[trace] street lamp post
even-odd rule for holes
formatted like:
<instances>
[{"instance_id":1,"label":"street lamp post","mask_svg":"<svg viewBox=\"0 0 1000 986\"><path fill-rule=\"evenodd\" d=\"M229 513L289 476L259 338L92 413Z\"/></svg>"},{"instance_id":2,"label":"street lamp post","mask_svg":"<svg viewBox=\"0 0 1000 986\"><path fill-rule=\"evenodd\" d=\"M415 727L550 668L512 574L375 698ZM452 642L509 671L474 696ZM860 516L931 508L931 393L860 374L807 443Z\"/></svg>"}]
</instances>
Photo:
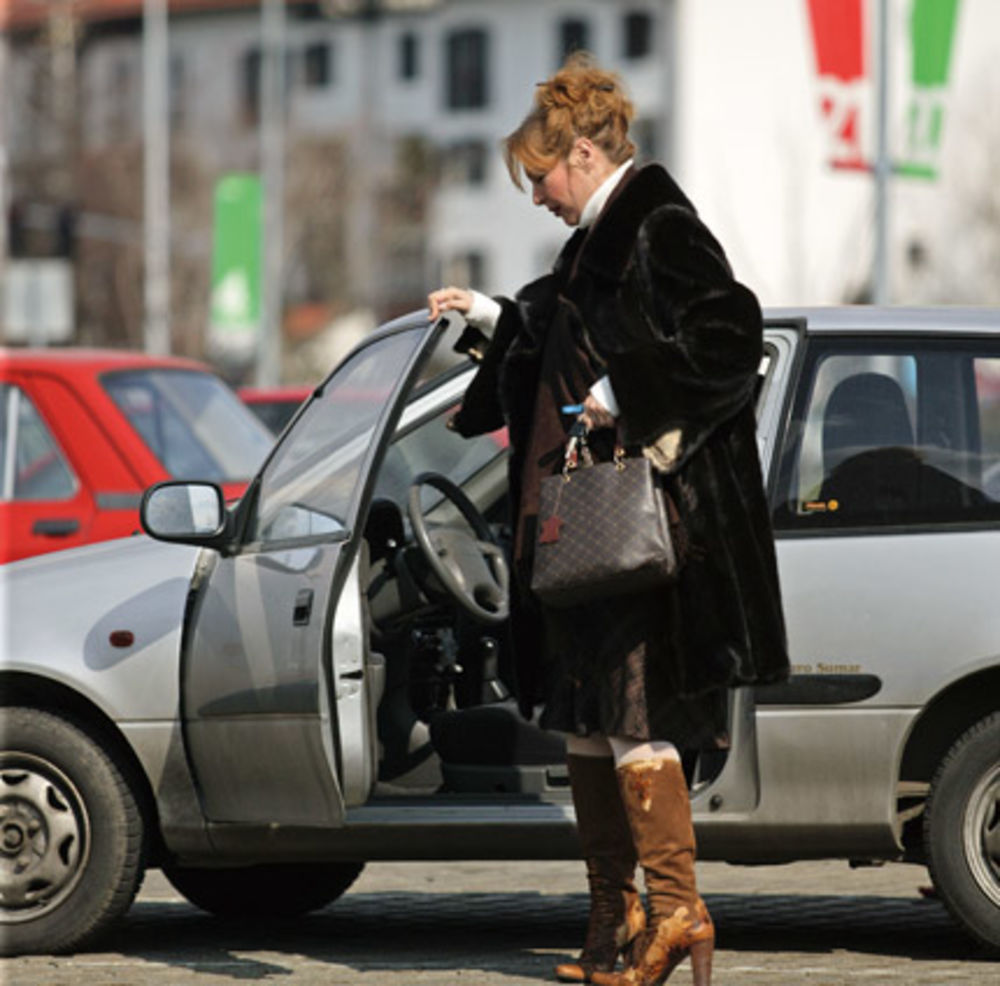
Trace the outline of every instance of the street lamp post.
<instances>
[{"instance_id":1,"label":"street lamp post","mask_svg":"<svg viewBox=\"0 0 1000 986\"><path fill-rule=\"evenodd\" d=\"M6 31L0 29L0 328L5 317L5 298L8 245L7 246L8 226L8 193L7 112L8 99L6 95L9 91L7 80L8 68L8 37Z\"/></svg>"},{"instance_id":2,"label":"street lamp post","mask_svg":"<svg viewBox=\"0 0 1000 986\"><path fill-rule=\"evenodd\" d=\"M875 61L877 67L876 150L873 173L874 183L875 211L874 219L875 231L873 266L873 301L879 305L887 305L890 299L888 249L889 210L888 201L892 166L889 155L888 120L889 41L888 34L888 0L878 0L878 21L875 43L877 47Z\"/></svg>"},{"instance_id":3,"label":"street lamp post","mask_svg":"<svg viewBox=\"0 0 1000 986\"><path fill-rule=\"evenodd\" d=\"M262 0L262 47L260 103L260 166L264 205L260 293L260 327L254 379L259 387L276 386L280 381L281 345L281 321L284 269L284 233L285 135L285 0Z\"/></svg>"},{"instance_id":4,"label":"street lamp post","mask_svg":"<svg viewBox=\"0 0 1000 986\"><path fill-rule=\"evenodd\" d=\"M321 6L327 17L342 22L353 19L358 29L359 69L357 111L350 134L351 191L347 220L352 247L349 255L352 295L363 308L376 310L383 291L383 252L380 241L382 233L377 204L380 177L385 166L382 150L386 137L386 128L380 112L378 84L381 71L380 60L379 28L385 17L400 13L412 14L429 12L440 6L442 0L321 0Z\"/></svg>"},{"instance_id":5,"label":"street lamp post","mask_svg":"<svg viewBox=\"0 0 1000 986\"><path fill-rule=\"evenodd\" d=\"M350 132L350 171L351 193L348 205L347 222L352 247L349 258L352 295L363 308L374 308L379 290L376 205L378 161L376 148L378 55L377 31L380 20L387 7L385 0L325 0L323 8L327 16L336 21L354 20L359 32L359 69L357 110Z\"/></svg>"},{"instance_id":6,"label":"street lamp post","mask_svg":"<svg viewBox=\"0 0 1000 986\"><path fill-rule=\"evenodd\" d=\"M143 0L143 11L144 239L145 268L144 287L144 342L146 351L155 354L168 354L171 348L170 331L169 180L169 142L167 38L167 0Z\"/></svg>"}]
</instances>

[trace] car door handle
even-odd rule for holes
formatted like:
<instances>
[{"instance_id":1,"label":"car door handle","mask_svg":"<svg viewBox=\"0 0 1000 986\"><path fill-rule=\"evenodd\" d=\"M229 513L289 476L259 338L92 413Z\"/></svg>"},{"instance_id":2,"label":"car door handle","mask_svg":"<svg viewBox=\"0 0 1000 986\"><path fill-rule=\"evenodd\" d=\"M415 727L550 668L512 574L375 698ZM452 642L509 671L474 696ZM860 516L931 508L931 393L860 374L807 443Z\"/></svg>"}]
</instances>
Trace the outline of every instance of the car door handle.
<instances>
[{"instance_id":1,"label":"car door handle","mask_svg":"<svg viewBox=\"0 0 1000 986\"><path fill-rule=\"evenodd\" d=\"M313 601L314 594L312 589L301 589L296 595L293 613L293 624L297 626L306 625L309 623Z\"/></svg>"},{"instance_id":2,"label":"car door handle","mask_svg":"<svg viewBox=\"0 0 1000 986\"><path fill-rule=\"evenodd\" d=\"M32 533L37 535L51 537L67 537L77 532L80 527L79 521L72 518L51 518L36 520L32 526Z\"/></svg>"}]
</instances>

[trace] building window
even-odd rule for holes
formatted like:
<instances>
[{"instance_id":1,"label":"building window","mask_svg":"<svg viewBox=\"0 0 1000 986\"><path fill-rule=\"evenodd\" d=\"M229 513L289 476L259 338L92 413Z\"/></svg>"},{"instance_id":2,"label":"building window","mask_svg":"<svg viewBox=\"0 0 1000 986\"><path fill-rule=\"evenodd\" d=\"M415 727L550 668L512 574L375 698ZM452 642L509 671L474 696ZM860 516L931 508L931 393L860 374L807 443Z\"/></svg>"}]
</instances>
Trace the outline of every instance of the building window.
<instances>
[{"instance_id":1,"label":"building window","mask_svg":"<svg viewBox=\"0 0 1000 986\"><path fill-rule=\"evenodd\" d=\"M170 57L169 64L169 110L170 124L174 129L183 126L185 119L185 83L186 79L185 64L181 56L175 54Z\"/></svg>"},{"instance_id":2,"label":"building window","mask_svg":"<svg viewBox=\"0 0 1000 986\"><path fill-rule=\"evenodd\" d=\"M261 88L263 81L263 55L260 48L255 47L244 53L240 66L241 83L240 92L244 122L254 126L258 121L260 108ZM285 49L281 85L281 102L287 110L290 89L289 81L294 78L294 52Z\"/></svg>"},{"instance_id":3,"label":"building window","mask_svg":"<svg viewBox=\"0 0 1000 986\"><path fill-rule=\"evenodd\" d=\"M559 44L557 54L557 64L561 65L567 56L576 51L584 51L589 49L589 25L587 21L579 18L568 18L561 21L559 25Z\"/></svg>"},{"instance_id":4,"label":"building window","mask_svg":"<svg viewBox=\"0 0 1000 986\"><path fill-rule=\"evenodd\" d=\"M486 181L489 153L487 146L483 141L469 140L456 143L446 149L442 164L442 179L448 185L482 186Z\"/></svg>"},{"instance_id":5,"label":"building window","mask_svg":"<svg viewBox=\"0 0 1000 986\"><path fill-rule=\"evenodd\" d=\"M488 102L488 36L486 31L481 29L467 29L450 33L446 39L446 104L449 109L458 110L484 108Z\"/></svg>"},{"instance_id":6,"label":"building window","mask_svg":"<svg viewBox=\"0 0 1000 986\"><path fill-rule=\"evenodd\" d=\"M398 51L398 76L404 80L411 80L417 78L420 70L419 59L420 50L418 36L412 32L407 32L399 36Z\"/></svg>"},{"instance_id":7,"label":"building window","mask_svg":"<svg viewBox=\"0 0 1000 986\"><path fill-rule=\"evenodd\" d=\"M35 201L14 200L10 205L8 223L8 249L10 257L21 258L47 258L58 257L71 258L74 254L77 216L70 207Z\"/></svg>"},{"instance_id":8,"label":"building window","mask_svg":"<svg viewBox=\"0 0 1000 986\"><path fill-rule=\"evenodd\" d=\"M110 80L109 105L109 129L113 140L127 139L133 132L135 102L139 97L135 83L132 61L126 57L120 57L113 63Z\"/></svg>"},{"instance_id":9,"label":"building window","mask_svg":"<svg viewBox=\"0 0 1000 986\"><path fill-rule=\"evenodd\" d=\"M625 15L623 23L624 33L623 55L627 59L637 59L649 55L652 49L652 16L647 12L641 12L633 11Z\"/></svg>"},{"instance_id":10,"label":"building window","mask_svg":"<svg viewBox=\"0 0 1000 986\"><path fill-rule=\"evenodd\" d=\"M481 290L485 289L486 273L486 259L483 252L476 250L470 250L452 255L444 266L444 279L440 283L461 284L473 290Z\"/></svg>"},{"instance_id":11,"label":"building window","mask_svg":"<svg viewBox=\"0 0 1000 986\"><path fill-rule=\"evenodd\" d=\"M630 134L637 147L637 158L641 161L648 161L657 157L658 153L659 129L656 118L645 117L635 120L630 129Z\"/></svg>"},{"instance_id":12,"label":"building window","mask_svg":"<svg viewBox=\"0 0 1000 986\"><path fill-rule=\"evenodd\" d=\"M262 55L260 49L254 48L244 54L241 64L241 92L243 115L245 121L252 124L258 121L262 64Z\"/></svg>"},{"instance_id":13,"label":"building window","mask_svg":"<svg viewBox=\"0 0 1000 986\"><path fill-rule=\"evenodd\" d=\"M303 80L306 87L311 88L321 88L330 85L333 79L332 50L330 45L324 42L307 45L304 50L303 61Z\"/></svg>"}]
</instances>

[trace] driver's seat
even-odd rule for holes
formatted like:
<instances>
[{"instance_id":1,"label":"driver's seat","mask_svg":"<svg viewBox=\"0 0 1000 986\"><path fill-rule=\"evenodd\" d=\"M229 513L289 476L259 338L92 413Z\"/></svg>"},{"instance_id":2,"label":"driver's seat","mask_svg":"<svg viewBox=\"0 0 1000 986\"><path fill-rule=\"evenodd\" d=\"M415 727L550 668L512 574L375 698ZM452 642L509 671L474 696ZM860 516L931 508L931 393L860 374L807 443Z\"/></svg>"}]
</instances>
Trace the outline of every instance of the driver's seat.
<instances>
[{"instance_id":1,"label":"driver's seat","mask_svg":"<svg viewBox=\"0 0 1000 986\"><path fill-rule=\"evenodd\" d=\"M445 789L465 793L493 793L497 792L535 794L568 787L565 740L558 734L548 732L522 717L514 699L447 711L436 716L430 724L431 742L440 759Z\"/></svg>"}]
</instances>

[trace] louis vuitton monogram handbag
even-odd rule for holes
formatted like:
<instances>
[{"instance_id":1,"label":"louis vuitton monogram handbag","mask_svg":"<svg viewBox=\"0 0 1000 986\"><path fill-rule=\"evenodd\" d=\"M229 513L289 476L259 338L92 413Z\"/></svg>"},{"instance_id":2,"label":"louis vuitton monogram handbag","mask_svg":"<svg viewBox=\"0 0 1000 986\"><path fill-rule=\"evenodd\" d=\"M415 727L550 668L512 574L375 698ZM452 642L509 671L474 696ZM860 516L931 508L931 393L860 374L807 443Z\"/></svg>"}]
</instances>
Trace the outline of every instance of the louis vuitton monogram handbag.
<instances>
[{"instance_id":1,"label":"louis vuitton monogram handbag","mask_svg":"<svg viewBox=\"0 0 1000 986\"><path fill-rule=\"evenodd\" d=\"M619 442L612 462L594 463L586 446L586 436L570 435L561 474L542 479L538 526L530 588L544 604L562 609L596 600L644 590L675 581L682 562L683 533L677 508L667 490L662 487L649 461L641 456L627 456Z\"/></svg>"}]
</instances>

